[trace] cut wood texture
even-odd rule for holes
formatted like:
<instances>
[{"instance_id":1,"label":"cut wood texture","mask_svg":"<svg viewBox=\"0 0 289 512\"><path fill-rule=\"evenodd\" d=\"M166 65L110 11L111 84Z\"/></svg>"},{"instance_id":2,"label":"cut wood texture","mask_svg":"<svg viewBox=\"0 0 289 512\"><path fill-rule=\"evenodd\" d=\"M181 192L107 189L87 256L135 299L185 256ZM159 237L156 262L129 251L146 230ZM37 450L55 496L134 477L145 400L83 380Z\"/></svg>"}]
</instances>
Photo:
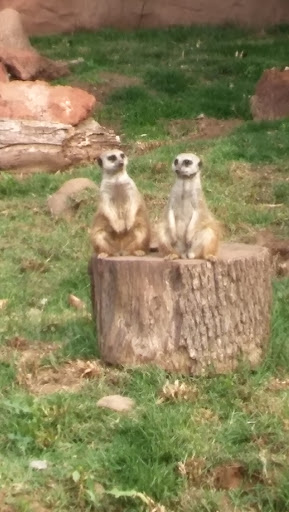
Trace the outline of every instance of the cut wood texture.
<instances>
[{"instance_id":1,"label":"cut wood texture","mask_svg":"<svg viewBox=\"0 0 289 512\"><path fill-rule=\"evenodd\" d=\"M92 298L101 356L108 363L127 366L135 366L152 363L166 370L195 375L230 372L235 369L240 361L245 361L252 367L257 366L261 361L267 346L270 330L271 296L271 268L269 252L266 248L241 244L222 244L217 262L211 263L201 260L182 260L168 261L152 254L143 258L131 257L118 257L102 259L93 256L90 263Z\"/></svg>"},{"instance_id":2,"label":"cut wood texture","mask_svg":"<svg viewBox=\"0 0 289 512\"><path fill-rule=\"evenodd\" d=\"M71 165L94 161L102 150L112 148L119 147L120 141L114 132L103 127L94 120L90 118L74 126L57 122L24 120L0 119L0 169L21 172L51 172L67 168Z\"/></svg>"}]
</instances>

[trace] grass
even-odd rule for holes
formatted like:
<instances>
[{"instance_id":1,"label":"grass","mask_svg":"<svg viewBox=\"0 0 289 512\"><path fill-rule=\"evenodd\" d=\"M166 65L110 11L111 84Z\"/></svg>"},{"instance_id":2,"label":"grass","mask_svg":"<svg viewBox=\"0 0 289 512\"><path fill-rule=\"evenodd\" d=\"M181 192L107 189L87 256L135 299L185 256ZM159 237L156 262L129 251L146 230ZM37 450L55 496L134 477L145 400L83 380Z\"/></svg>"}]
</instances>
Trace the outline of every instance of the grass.
<instances>
[{"instance_id":1,"label":"grass","mask_svg":"<svg viewBox=\"0 0 289 512\"><path fill-rule=\"evenodd\" d=\"M207 379L181 378L188 386L197 389L195 399L158 404L157 400L167 377L173 383L177 377L154 368L121 371L109 370L74 393L63 392L44 396L32 395L18 381L16 364L13 355L1 359L0 388L0 451L1 475L0 508L9 512L80 511L132 512L153 509L144 503L144 493L169 511L180 512L252 511L283 512L289 509L288 462L289 423L288 388L289 344L288 279L274 281L274 301L271 342L265 362L254 374L243 368L233 375ZM100 32L38 38L32 41L41 52L52 58L72 59L83 55L85 61L75 66L73 75L60 83L83 82L102 86L102 71L111 72L139 78L140 83L110 91L96 117L104 124L120 123L120 133L131 148L130 172L147 199L152 219L156 218L167 196L173 178L169 165L176 153L189 149L203 156L204 164L204 186L211 208L225 225L227 239L242 240L263 227L268 227L279 236L288 237L289 120L254 124L250 117L249 98L263 69L287 64L289 28L273 29L263 36L234 28L194 28L124 33L108 30ZM33 176L21 181L6 173L0 175L0 252L1 298L9 300L6 308L0 311L0 335L3 346L17 336L42 346L51 343L60 344L60 350L47 362L57 368L70 359L97 359L96 334L93 324L86 312L72 310L67 301L69 293L77 295L90 311L90 297L87 263L90 250L87 233L94 210L94 204L85 203L72 222L54 221L46 214L45 199L70 177L83 176L99 182L99 171L93 167L81 167L62 174ZM245 121L230 134L220 138L192 140L170 132L170 121L178 119L189 119L201 113L223 119L238 118ZM235 489L219 489L212 479L216 467L238 461L243 467L247 484ZM122 416L96 407L97 399L116 392L135 398L137 407L129 416ZM134 148L135 140L164 140L163 146L138 154ZM201 468L197 476L188 470L186 476L178 471L178 464L190 459ZM44 472L30 469L29 461L47 459L48 467ZM45 272L23 269L23 260L44 264ZM246 50L247 58L235 59L235 50ZM276 377L282 378L285 384L276 390Z\"/></svg>"}]
</instances>

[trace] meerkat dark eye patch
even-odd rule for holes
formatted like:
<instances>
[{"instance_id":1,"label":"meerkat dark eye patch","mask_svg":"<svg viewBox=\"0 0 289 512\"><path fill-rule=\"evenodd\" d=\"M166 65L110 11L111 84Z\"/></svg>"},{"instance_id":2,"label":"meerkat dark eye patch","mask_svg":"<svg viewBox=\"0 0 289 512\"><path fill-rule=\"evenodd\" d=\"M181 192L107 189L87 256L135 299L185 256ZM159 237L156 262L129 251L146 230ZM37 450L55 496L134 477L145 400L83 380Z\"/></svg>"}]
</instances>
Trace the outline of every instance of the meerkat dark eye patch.
<instances>
[{"instance_id":1,"label":"meerkat dark eye patch","mask_svg":"<svg viewBox=\"0 0 289 512\"><path fill-rule=\"evenodd\" d=\"M187 167L191 165L192 165L192 161L187 159L186 158L183 162L183 164Z\"/></svg>"},{"instance_id":2,"label":"meerkat dark eye patch","mask_svg":"<svg viewBox=\"0 0 289 512\"><path fill-rule=\"evenodd\" d=\"M125 154L123 153L121 153L120 156L123 160L125 158Z\"/></svg>"},{"instance_id":3,"label":"meerkat dark eye patch","mask_svg":"<svg viewBox=\"0 0 289 512\"><path fill-rule=\"evenodd\" d=\"M111 155L107 157L109 161L114 162L117 160L117 156L115 155Z\"/></svg>"},{"instance_id":4,"label":"meerkat dark eye patch","mask_svg":"<svg viewBox=\"0 0 289 512\"><path fill-rule=\"evenodd\" d=\"M178 165L178 159L175 159L174 161L174 165Z\"/></svg>"}]
</instances>

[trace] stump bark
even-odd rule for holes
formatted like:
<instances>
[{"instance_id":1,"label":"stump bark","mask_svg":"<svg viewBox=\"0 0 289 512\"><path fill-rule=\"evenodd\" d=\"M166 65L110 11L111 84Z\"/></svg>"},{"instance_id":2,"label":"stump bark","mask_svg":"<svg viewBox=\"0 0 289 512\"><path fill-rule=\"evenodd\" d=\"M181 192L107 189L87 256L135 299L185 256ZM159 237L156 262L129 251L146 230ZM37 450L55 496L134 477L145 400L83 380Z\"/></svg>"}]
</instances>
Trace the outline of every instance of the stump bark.
<instances>
[{"instance_id":1,"label":"stump bark","mask_svg":"<svg viewBox=\"0 0 289 512\"><path fill-rule=\"evenodd\" d=\"M166 370L195 375L214 373L227 373L234 370L241 360L253 367L257 366L262 360L270 334L270 319L272 295L271 284L271 265L269 252L266 248L241 244L222 244L217 262L211 263L201 260L187 260L165 261L154 253L143 258L129 257L118 257L102 259L93 256L90 263L91 287L94 315L97 327L101 357L108 363L127 366L135 366L152 363Z\"/></svg>"}]
</instances>

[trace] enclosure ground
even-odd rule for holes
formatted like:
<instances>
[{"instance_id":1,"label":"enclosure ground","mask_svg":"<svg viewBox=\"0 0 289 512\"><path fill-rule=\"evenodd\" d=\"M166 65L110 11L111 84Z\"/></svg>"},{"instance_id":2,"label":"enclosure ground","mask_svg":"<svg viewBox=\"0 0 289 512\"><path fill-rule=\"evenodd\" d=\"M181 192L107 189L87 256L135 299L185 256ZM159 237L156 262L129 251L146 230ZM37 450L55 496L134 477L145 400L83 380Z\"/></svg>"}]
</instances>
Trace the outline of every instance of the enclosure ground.
<instances>
[{"instance_id":1,"label":"enclosure ground","mask_svg":"<svg viewBox=\"0 0 289 512\"><path fill-rule=\"evenodd\" d=\"M289 417L288 279L275 279L271 342L266 361L254 374L241 367L235 375L206 379L183 378L152 368L129 370L104 366L98 359L96 335L91 317L89 281L87 267L90 254L88 232L95 205L84 201L71 221L52 220L46 210L46 198L70 177L88 177L99 183L101 173L93 166L52 175L42 174L23 179L3 172L0 177L0 268L1 282L0 301L0 393L0 451L1 477L0 512L135 511L208 512L284 512L289 509L288 463ZM227 240L253 242L258 232L265 227L279 237L289 237L289 120L255 124L250 120L249 99L264 68L288 65L289 29L272 30L261 35L230 28L186 28L164 31L142 31L135 33L104 31L37 39L32 42L50 58L73 59L83 56L84 60L63 83L84 84L100 99L95 118L106 126L113 126L122 137L131 158L129 171L147 199L152 221L156 219L166 199L172 182L171 161L178 152L189 150L202 156L204 163L204 188L211 208L224 224ZM122 394L134 399L137 407L127 416L96 407L96 403L103 395ZM76 309L68 303L69 293L83 300L84 308ZM47 460L47 470L34 470L28 465L34 460ZM236 50L248 53L244 59L235 58Z\"/></svg>"}]
</instances>

